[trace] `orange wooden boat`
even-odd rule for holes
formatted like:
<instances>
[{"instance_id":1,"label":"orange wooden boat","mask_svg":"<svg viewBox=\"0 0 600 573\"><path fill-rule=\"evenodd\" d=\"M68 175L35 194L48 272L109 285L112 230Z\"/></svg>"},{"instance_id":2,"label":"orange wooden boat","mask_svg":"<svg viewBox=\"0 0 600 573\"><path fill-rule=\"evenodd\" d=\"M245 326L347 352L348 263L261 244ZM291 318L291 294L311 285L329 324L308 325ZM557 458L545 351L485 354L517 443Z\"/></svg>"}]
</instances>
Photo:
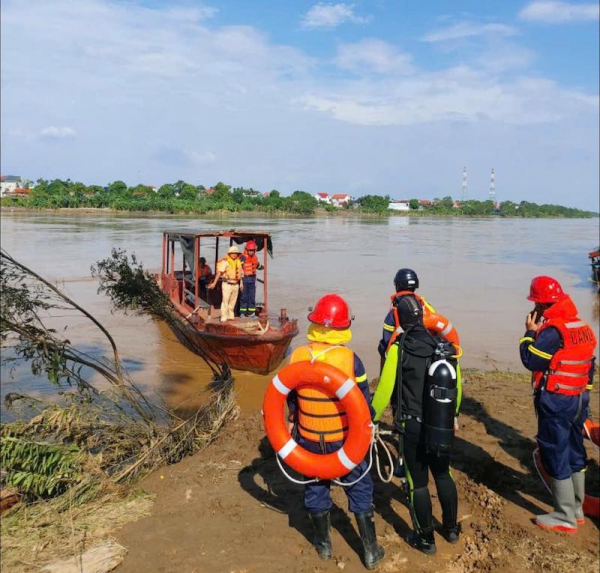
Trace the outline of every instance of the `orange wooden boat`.
<instances>
[{"instance_id":1,"label":"orange wooden boat","mask_svg":"<svg viewBox=\"0 0 600 573\"><path fill-rule=\"evenodd\" d=\"M263 232L232 231L193 233L186 231L164 231L163 236L161 273L157 277L157 282L172 304L175 317L180 321L185 333L185 343L199 354L205 354L218 363L224 363L233 369L265 374L275 369L282 361L293 337L298 334L297 320L287 318L286 308L281 310L278 316L269 314L267 299L267 287L268 255L272 255L272 242L270 234ZM213 273L220 254L224 255L230 245L244 243L253 239L257 244L257 254L262 250L263 278L256 278L262 285L263 302L257 302L255 317L238 317L224 323L220 322L221 289L207 290L211 278L200 271L199 261L201 257L214 263ZM182 334L179 328L172 329L181 340Z\"/></svg>"}]
</instances>

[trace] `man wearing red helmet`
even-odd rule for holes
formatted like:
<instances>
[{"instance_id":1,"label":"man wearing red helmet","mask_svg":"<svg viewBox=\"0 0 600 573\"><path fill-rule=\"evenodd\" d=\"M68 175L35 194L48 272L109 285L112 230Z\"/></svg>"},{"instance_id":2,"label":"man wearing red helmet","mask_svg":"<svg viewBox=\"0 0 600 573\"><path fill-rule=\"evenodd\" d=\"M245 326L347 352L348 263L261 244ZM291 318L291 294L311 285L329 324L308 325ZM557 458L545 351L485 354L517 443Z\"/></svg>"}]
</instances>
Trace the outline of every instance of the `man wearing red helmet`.
<instances>
[{"instance_id":1,"label":"man wearing red helmet","mask_svg":"<svg viewBox=\"0 0 600 573\"><path fill-rule=\"evenodd\" d=\"M240 259L242 264L243 274L243 289L240 298L240 313L246 316L250 316L256 312L255 302L256 290L256 272L263 268L258 259L255 253L257 248L255 241L251 240L246 243L245 249Z\"/></svg>"},{"instance_id":2,"label":"man wearing red helmet","mask_svg":"<svg viewBox=\"0 0 600 573\"><path fill-rule=\"evenodd\" d=\"M593 384L596 338L590 326L579 318L576 306L555 279L545 276L532 279L528 300L535 302L535 308L526 318L526 334L520 340L520 352L523 365L533 373L534 403L538 419L537 441L543 464L552 479L551 488L554 508L551 513L535 517L535 524L545 529L574 533L584 521L582 506L585 495L585 470L587 466L587 458L582 433L589 402L589 390Z\"/></svg>"},{"instance_id":3,"label":"man wearing red helmet","mask_svg":"<svg viewBox=\"0 0 600 573\"><path fill-rule=\"evenodd\" d=\"M358 356L346 346L351 339L351 320L350 310L345 300L337 294L327 294L320 299L307 318L311 322L307 335L309 342L293 351L290 362L311 361L322 361L334 366L356 382L369 406L371 399L366 372L362 362ZM338 400L319 390L307 387L301 387L288 395L290 431L293 427L297 444L314 453L328 454L339 450L348 434L347 417ZM373 518L373 483L365 459L339 481L350 483L364 477L354 484L344 488L349 504L349 510L355 514L364 550L363 561L368 570L374 568L384 558L384 550L378 545ZM330 559L333 554L330 533L330 509L332 505L330 494L331 481L323 480L305 486L304 503L313 524L315 533L313 542L319 555L324 559Z\"/></svg>"}]
</instances>

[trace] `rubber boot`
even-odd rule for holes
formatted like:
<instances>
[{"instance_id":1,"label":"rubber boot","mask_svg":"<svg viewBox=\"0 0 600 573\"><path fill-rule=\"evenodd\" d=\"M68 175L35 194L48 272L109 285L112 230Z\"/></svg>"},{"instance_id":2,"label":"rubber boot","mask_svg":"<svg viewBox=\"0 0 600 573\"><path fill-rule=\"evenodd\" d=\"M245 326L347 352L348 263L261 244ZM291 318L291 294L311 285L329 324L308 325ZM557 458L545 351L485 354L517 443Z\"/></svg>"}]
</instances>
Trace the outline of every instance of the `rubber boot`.
<instances>
[{"instance_id":1,"label":"rubber boot","mask_svg":"<svg viewBox=\"0 0 600 573\"><path fill-rule=\"evenodd\" d=\"M433 530L429 530L427 531L413 531L407 538L408 543L414 548L427 555L434 555L437 550Z\"/></svg>"},{"instance_id":2,"label":"rubber boot","mask_svg":"<svg viewBox=\"0 0 600 573\"><path fill-rule=\"evenodd\" d=\"M576 505L573 481L571 477L561 480L552 479L551 488L553 498L554 510L550 513L535 517L534 523L544 529L562 532L573 533L577 533L577 521L575 515L575 509Z\"/></svg>"},{"instance_id":3,"label":"rubber boot","mask_svg":"<svg viewBox=\"0 0 600 573\"><path fill-rule=\"evenodd\" d=\"M384 549L378 545L377 540L372 510L367 512L359 513L355 514L360 536L364 547L364 566L369 570L374 569L383 559L385 555Z\"/></svg>"},{"instance_id":4,"label":"rubber boot","mask_svg":"<svg viewBox=\"0 0 600 573\"><path fill-rule=\"evenodd\" d=\"M461 529L460 524L453 523L455 524L443 524L441 532L446 541L452 544L458 543L460 537Z\"/></svg>"},{"instance_id":5,"label":"rubber boot","mask_svg":"<svg viewBox=\"0 0 600 573\"><path fill-rule=\"evenodd\" d=\"M571 480L572 478L575 497L575 516L578 525L583 525L585 521L583 510L583 505L585 497L585 472L583 471L572 473Z\"/></svg>"},{"instance_id":6,"label":"rubber boot","mask_svg":"<svg viewBox=\"0 0 600 573\"><path fill-rule=\"evenodd\" d=\"M309 514L315 531L313 543L320 557L325 560L331 559L332 555L332 544L330 534L330 511L325 511L317 514L313 513Z\"/></svg>"}]
</instances>

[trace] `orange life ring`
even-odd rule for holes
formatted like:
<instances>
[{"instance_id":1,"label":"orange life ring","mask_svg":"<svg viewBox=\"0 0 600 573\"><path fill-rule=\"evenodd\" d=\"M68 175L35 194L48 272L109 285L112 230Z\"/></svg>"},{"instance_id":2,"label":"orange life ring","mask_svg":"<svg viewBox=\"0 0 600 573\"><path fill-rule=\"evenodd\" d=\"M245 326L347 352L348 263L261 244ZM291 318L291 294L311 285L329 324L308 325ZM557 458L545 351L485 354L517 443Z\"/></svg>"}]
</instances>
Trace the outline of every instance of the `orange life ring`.
<instances>
[{"instance_id":1,"label":"orange life ring","mask_svg":"<svg viewBox=\"0 0 600 573\"><path fill-rule=\"evenodd\" d=\"M600 498L590 495L586 495L584 499L583 508L584 515L600 519ZM584 428L584 436L592 441L596 446L600 445L600 424L595 423L588 419L585 423ZM538 473L548 489L550 491L551 478L544 467L538 447L533 453L534 464Z\"/></svg>"},{"instance_id":2,"label":"orange life ring","mask_svg":"<svg viewBox=\"0 0 600 573\"><path fill-rule=\"evenodd\" d=\"M370 446L373 426L369 409L362 393L355 382L337 368L324 362L300 361L285 367L273 378L265 394L263 405L263 415L266 434L277 455L295 470L307 477L323 479L335 479L347 474L355 468L365 457ZM348 421L348 435L342 447L333 454L315 454L298 445L289 433L284 415L284 409L289 392L300 386L314 387L340 400L346 412Z\"/></svg>"}]
</instances>

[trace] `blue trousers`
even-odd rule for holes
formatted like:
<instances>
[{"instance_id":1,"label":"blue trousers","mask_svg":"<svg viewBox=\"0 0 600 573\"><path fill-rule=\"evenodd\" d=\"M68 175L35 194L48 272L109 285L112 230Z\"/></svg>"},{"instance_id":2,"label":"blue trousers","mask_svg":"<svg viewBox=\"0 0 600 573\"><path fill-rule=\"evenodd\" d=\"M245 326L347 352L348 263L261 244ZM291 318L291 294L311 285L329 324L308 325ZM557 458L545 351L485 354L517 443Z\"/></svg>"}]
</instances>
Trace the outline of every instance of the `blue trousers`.
<instances>
[{"instance_id":1,"label":"blue trousers","mask_svg":"<svg viewBox=\"0 0 600 573\"><path fill-rule=\"evenodd\" d=\"M587 467L587 458L582 433L584 423L586 419L589 402L589 392L585 391L578 396L572 396L548 392L544 390L536 393L534 402L538 418L538 428L537 441L544 466L551 477L558 480L570 478L572 473L580 472Z\"/></svg>"},{"instance_id":2,"label":"blue trousers","mask_svg":"<svg viewBox=\"0 0 600 573\"><path fill-rule=\"evenodd\" d=\"M255 305L256 305L255 299L256 295L256 276L249 276L247 277L243 277L243 289L240 295L240 313L250 312L253 313L256 311Z\"/></svg>"},{"instance_id":3,"label":"blue trousers","mask_svg":"<svg viewBox=\"0 0 600 573\"><path fill-rule=\"evenodd\" d=\"M363 513L371 510L373 501L373 482L370 474L366 474L362 480L351 486L343 488L348 500L349 510L354 513ZM332 506L330 493L331 481L325 480L306 485L304 495L304 503L306 510L310 513L319 513L329 510ZM325 454L337 451L342 445L344 441L326 442L323 450L320 443L307 440L298 434L297 439L297 444L314 453ZM368 466L368 461L364 460L348 474L340 478L340 482L351 482L363 475Z\"/></svg>"}]
</instances>

